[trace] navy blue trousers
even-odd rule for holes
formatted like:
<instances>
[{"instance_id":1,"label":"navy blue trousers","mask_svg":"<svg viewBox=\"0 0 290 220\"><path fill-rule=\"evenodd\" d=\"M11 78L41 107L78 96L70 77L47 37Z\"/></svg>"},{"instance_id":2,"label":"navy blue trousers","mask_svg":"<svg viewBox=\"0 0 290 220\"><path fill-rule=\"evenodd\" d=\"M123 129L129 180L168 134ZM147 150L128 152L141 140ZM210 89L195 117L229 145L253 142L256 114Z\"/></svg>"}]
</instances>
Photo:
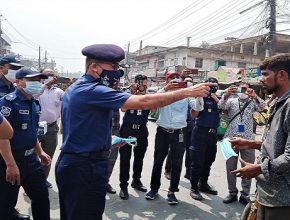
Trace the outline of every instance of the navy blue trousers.
<instances>
[{"instance_id":1,"label":"navy blue trousers","mask_svg":"<svg viewBox=\"0 0 290 220\"><path fill-rule=\"evenodd\" d=\"M46 184L46 177L43 170L40 162L36 154L33 154L29 156L24 156L24 151L21 151L21 153L16 153L12 152L15 160L19 169L21 178L21 185L28 196L31 200L32 215L34 220L50 220L50 206L48 190ZM2 157L0 155L0 220L8 220L12 219L12 213L14 212L14 208L17 202L20 186L12 185L6 181L6 165Z\"/></svg>"},{"instance_id":2,"label":"navy blue trousers","mask_svg":"<svg viewBox=\"0 0 290 220\"><path fill-rule=\"evenodd\" d=\"M94 159L73 154L67 154L61 153L56 164L56 181L59 191L60 213L60 220L101 220L104 211L105 205L106 186L108 179L108 158L96 158Z\"/></svg>"},{"instance_id":3,"label":"navy blue trousers","mask_svg":"<svg viewBox=\"0 0 290 220\"><path fill-rule=\"evenodd\" d=\"M196 189L199 181L206 183L210 174L211 165L215 160L217 149L217 138L216 133L209 132L210 128L198 126L194 126L192 133L192 138L191 142L192 144L190 148L191 166L191 188Z\"/></svg>"}]
</instances>

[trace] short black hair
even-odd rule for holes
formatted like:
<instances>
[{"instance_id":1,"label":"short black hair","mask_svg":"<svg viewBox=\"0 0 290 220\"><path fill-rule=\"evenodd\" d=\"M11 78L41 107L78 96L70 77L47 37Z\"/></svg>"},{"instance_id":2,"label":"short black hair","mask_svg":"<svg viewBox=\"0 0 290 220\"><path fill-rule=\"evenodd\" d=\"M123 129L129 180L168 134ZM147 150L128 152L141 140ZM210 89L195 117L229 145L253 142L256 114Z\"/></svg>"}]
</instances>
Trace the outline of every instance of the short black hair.
<instances>
[{"instance_id":1,"label":"short black hair","mask_svg":"<svg viewBox=\"0 0 290 220\"><path fill-rule=\"evenodd\" d=\"M290 80L290 53L286 53L284 54L278 54L271 57L267 58L261 63L259 67L261 70L265 70L267 69L271 70L275 72L282 70L286 71L288 74Z\"/></svg>"},{"instance_id":2,"label":"short black hair","mask_svg":"<svg viewBox=\"0 0 290 220\"><path fill-rule=\"evenodd\" d=\"M147 76L145 75L139 74L135 76L135 82L142 80L147 80Z\"/></svg>"}]
</instances>

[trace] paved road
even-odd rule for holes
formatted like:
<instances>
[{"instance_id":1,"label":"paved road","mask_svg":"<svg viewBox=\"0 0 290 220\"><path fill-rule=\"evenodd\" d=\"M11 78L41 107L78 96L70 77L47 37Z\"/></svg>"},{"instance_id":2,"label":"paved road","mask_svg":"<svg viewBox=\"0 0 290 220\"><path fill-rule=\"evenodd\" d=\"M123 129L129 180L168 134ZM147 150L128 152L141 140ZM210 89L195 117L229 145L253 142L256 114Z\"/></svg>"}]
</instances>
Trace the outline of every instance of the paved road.
<instances>
[{"instance_id":1,"label":"paved road","mask_svg":"<svg viewBox=\"0 0 290 220\"><path fill-rule=\"evenodd\" d=\"M135 190L129 186L130 199L126 201L121 200L118 195L119 191L119 183L118 179L119 169L119 161L116 162L116 165L110 181L113 187L118 190L116 195L107 195L106 207L104 217L104 219L128 219L143 220L147 219L160 220L178 220L182 219L201 220L214 220L218 219L239 220L244 206L237 202L227 205L223 204L222 200L227 194L227 186L225 164L223 157L218 149L217 158L213 165L209 182L217 188L219 194L216 196L203 194L205 200L199 201L194 200L189 196L190 189L190 185L188 180L184 178L184 168L183 170L180 185L180 193L175 193L180 203L176 206L171 206L167 204L166 198L169 182L162 174L161 189L159 193L159 197L153 201L149 201L144 198L144 193ZM150 135L149 138L149 146L145 158L142 180L143 184L149 188L150 184L151 169L153 164L154 140L156 130L156 126L154 122L149 122L148 126ZM55 182L53 168L48 180L54 185L50 190L51 212L51 220L59 220L59 209L57 188ZM28 197L24 195L22 190L20 191L17 207L24 213L31 213ZM261 138L261 133L262 129L258 127L258 132L257 139ZM53 167L59 153L57 151L53 161ZM238 179L238 187L240 190L240 182ZM254 184L252 184L252 192L254 192ZM61 144L61 136L59 136L59 141Z\"/></svg>"}]
</instances>

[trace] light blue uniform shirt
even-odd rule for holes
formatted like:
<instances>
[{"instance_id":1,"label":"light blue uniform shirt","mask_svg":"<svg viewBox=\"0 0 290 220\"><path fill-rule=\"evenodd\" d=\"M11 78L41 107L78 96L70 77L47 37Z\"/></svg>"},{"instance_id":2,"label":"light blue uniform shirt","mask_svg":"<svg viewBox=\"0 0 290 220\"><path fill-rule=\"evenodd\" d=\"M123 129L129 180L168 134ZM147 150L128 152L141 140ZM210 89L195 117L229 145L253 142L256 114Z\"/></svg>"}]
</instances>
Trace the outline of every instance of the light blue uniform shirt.
<instances>
[{"instance_id":1,"label":"light blue uniform shirt","mask_svg":"<svg viewBox=\"0 0 290 220\"><path fill-rule=\"evenodd\" d=\"M187 116L188 108L190 108L196 110L195 105L196 107L196 99L192 98L186 98L175 102L171 104L160 108L160 113L159 118L156 122L157 125L168 129L168 128L175 129L179 129L183 128L187 126ZM162 89L157 92L164 92L164 89ZM203 107L203 102L202 105Z\"/></svg>"}]
</instances>

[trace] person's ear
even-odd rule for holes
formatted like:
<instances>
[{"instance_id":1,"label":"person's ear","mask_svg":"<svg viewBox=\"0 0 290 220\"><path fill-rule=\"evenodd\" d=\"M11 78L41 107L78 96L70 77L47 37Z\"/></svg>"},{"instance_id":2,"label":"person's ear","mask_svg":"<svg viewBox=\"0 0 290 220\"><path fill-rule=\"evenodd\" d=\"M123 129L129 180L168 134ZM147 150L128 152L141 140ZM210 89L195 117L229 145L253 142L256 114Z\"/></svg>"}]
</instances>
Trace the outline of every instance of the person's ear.
<instances>
[{"instance_id":1,"label":"person's ear","mask_svg":"<svg viewBox=\"0 0 290 220\"><path fill-rule=\"evenodd\" d=\"M280 70L277 74L278 79L283 82L286 82L290 80L289 77L288 71L287 73L285 70Z\"/></svg>"}]
</instances>

